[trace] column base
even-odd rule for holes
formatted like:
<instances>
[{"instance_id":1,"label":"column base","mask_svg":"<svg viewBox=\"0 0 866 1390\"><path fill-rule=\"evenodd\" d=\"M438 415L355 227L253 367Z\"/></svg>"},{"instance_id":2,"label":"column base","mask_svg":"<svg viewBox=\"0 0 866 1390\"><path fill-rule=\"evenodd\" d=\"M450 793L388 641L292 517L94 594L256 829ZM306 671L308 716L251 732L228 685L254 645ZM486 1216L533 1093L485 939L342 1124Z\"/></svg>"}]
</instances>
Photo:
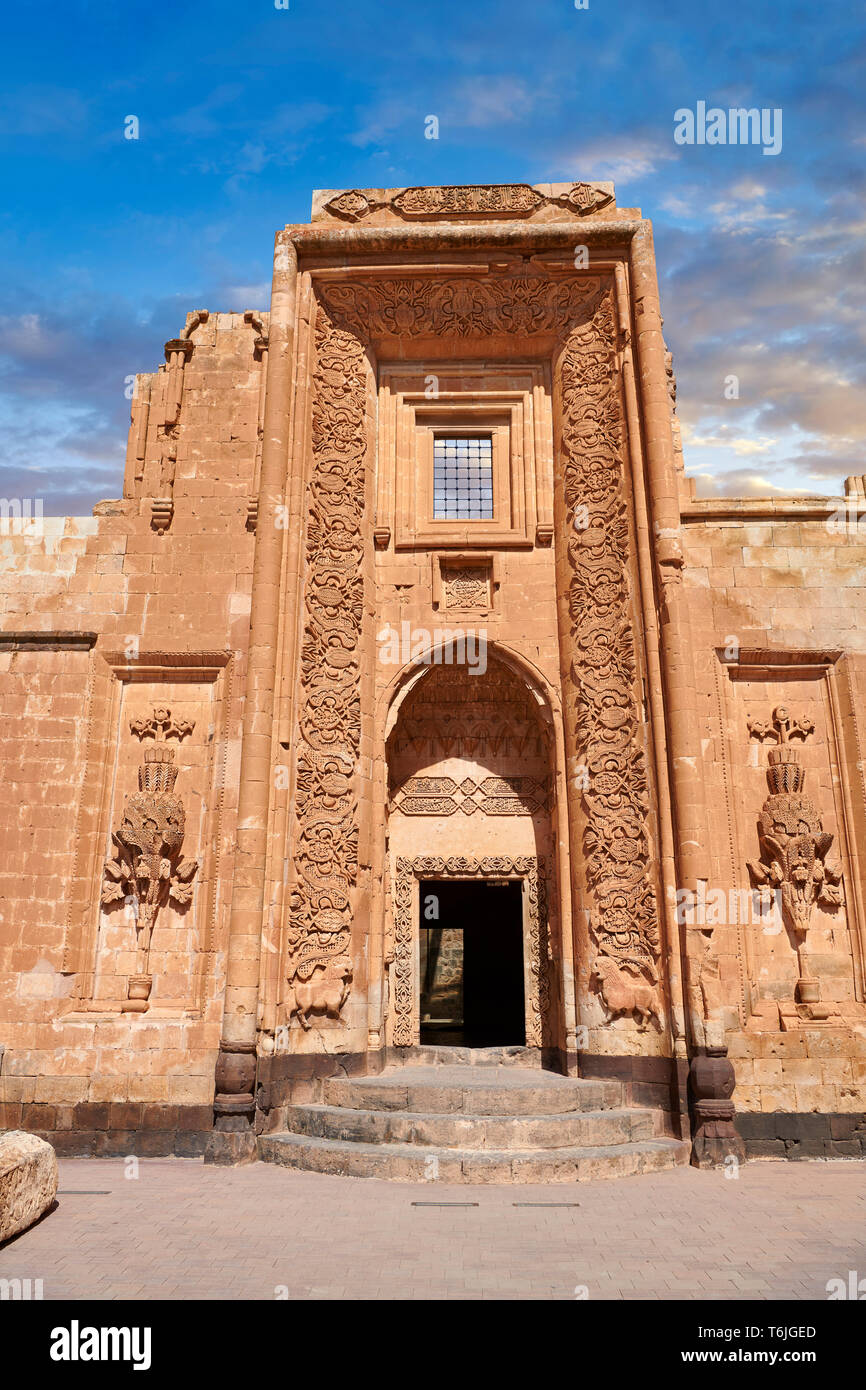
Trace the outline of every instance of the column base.
<instances>
[{"instance_id":1,"label":"column base","mask_svg":"<svg viewBox=\"0 0 866 1390\"><path fill-rule=\"evenodd\" d=\"M256 1134L246 1114L237 1110L233 1113L216 1113L215 1127L208 1138L203 1158L205 1163L222 1166L237 1166L256 1161L257 1155ZM219 1112L219 1105L221 1098L217 1098L217 1107Z\"/></svg>"}]
</instances>

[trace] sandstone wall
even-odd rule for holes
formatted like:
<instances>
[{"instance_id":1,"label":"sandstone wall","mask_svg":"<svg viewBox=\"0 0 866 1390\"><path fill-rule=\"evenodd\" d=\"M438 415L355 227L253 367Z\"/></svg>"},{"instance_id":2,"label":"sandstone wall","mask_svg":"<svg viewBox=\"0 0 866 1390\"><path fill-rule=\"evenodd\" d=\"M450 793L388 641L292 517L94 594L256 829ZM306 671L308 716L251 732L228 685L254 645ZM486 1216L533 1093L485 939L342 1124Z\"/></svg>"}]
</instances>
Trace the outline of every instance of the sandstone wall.
<instances>
[{"instance_id":1,"label":"sandstone wall","mask_svg":"<svg viewBox=\"0 0 866 1390\"><path fill-rule=\"evenodd\" d=\"M214 1061L220 1029L253 541L247 522L260 448L261 320L223 314L189 317L190 336L160 370L136 381L123 498L97 505L94 518L45 519L39 534L6 522L0 541L0 700L5 716L0 733L0 1026L5 1048L0 1084L0 1124L49 1133L61 1152L200 1152L211 1123ZM135 970L136 923L130 901L101 906L103 870L147 741L132 734L130 724L163 705L195 727L176 747L177 788L186 816L183 854L198 862L189 905L168 904L157 917L152 944L153 994L146 1014L125 1013L128 980ZM182 379L170 364L183 359Z\"/></svg>"},{"instance_id":2,"label":"sandstone wall","mask_svg":"<svg viewBox=\"0 0 866 1390\"><path fill-rule=\"evenodd\" d=\"M744 1121L760 1150L774 1155L805 1143L825 1146L822 1152L852 1152L853 1134L866 1106L866 1009L863 1002L864 918L863 914L864 786L861 746L866 685L866 532L841 499L691 502L684 510L685 582L690 599L704 759L711 813L705 832L710 864L707 894L715 891L720 915L706 914L704 928L690 928L693 987L720 1012L737 1074L737 1107L748 1112L837 1115L832 1134L827 1122L805 1135ZM781 707L812 726L804 736L790 738L806 776L803 788L834 841L825 858L842 869L840 905L815 902L804 943L810 974L819 979L821 1004L829 1006L825 1020L797 1019L794 1002L798 971L796 942L783 922L755 913L748 862L760 860L758 821L768 790L766 775L772 737L756 738L749 721L768 720Z\"/></svg>"}]
</instances>

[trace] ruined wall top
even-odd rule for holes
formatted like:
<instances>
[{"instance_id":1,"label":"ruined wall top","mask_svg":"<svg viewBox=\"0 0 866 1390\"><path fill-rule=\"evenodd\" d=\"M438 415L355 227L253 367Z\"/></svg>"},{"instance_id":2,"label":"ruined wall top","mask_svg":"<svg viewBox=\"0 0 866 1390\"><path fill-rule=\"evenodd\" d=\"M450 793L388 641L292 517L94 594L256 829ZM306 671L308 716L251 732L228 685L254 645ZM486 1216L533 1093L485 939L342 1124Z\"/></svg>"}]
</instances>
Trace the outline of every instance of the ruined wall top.
<instances>
[{"instance_id":1,"label":"ruined wall top","mask_svg":"<svg viewBox=\"0 0 866 1390\"><path fill-rule=\"evenodd\" d=\"M369 226L451 221L476 223L491 220L518 219L537 223L579 220L592 214L616 212L614 185L610 182L572 183L530 185L526 183L446 186L422 186L387 189L334 189L314 190L311 215L311 223L362 223Z\"/></svg>"}]
</instances>

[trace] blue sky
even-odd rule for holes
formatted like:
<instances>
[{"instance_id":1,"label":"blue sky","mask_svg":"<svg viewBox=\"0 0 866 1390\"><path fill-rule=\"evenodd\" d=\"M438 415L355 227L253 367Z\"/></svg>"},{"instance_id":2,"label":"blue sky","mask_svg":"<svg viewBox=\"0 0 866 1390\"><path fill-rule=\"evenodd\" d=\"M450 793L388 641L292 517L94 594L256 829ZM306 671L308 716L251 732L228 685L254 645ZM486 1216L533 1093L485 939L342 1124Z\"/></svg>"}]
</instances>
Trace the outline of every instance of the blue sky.
<instances>
[{"instance_id":1,"label":"blue sky","mask_svg":"<svg viewBox=\"0 0 866 1390\"><path fill-rule=\"evenodd\" d=\"M578 11L571 0L415 4L291 1L284 11L268 0L108 4L47 1L46 5L7 7L1 24L5 90L0 99L0 496L43 497L46 514L87 512L99 498L119 496L128 417L124 378L162 362L162 343L180 331L187 309L267 308L273 233L279 225L308 219L313 187L397 186L426 183L615 179L619 206L639 206L654 222L666 335L675 357L687 466L702 494L839 493L845 474L866 472L864 189L866 185L866 25L851 5L731 0L724 5L597 0ZM759 146L680 146L673 139L675 110L697 104L783 109L782 151L766 157ZM425 116L439 118L439 140L424 139ZM140 139L123 139L128 115L139 117ZM739 377L739 399L725 399L724 382Z\"/></svg>"}]
</instances>

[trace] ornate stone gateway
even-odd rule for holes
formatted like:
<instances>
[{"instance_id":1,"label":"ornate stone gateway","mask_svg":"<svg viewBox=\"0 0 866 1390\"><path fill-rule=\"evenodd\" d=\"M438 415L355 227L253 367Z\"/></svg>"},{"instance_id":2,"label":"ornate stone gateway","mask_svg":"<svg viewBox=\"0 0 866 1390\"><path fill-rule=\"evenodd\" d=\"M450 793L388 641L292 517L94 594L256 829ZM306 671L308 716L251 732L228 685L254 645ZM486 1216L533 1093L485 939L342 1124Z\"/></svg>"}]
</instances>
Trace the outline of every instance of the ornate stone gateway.
<instances>
[{"instance_id":1,"label":"ornate stone gateway","mask_svg":"<svg viewBox=\"0 0 866 1390\"><path fill-rule=\"evenodd\" d=\"M69 533L35 558L7 536L9 603L0 649L6 732L7 848L0 915L12 933L0 999L13 1123L74 1133L82 1115L102 1126L104 1101L145 1106L147 1117L218 1162L255 1158L260 1137L297 1121L301 1086L315 1108L325 1088L420 1056L419 884L452 885L454 902L495 880L522 906L522 1030L532 1064L567 1073L571 1086L620 1085L623 1105L653 1104L671 1135L701 1125L700 1162L724 1156L734 1098L762 1143L762 1110L831 1157L865 1131L860 1065L866 1016L866 792L863 771L862 479L847 479L853 532L833 499L695 499L683 471L671 363L663 340L650 225L636 209L618 209L611 184L579 182L319 191L309 224L277 232L270 306L235 314L194 310L166 346L166 365L137 381L123 493ZM779 553L785 588L757 582ZM736 1098L725 1046L745 1059ZM743 544L744 520L764 528L766 542ZM637 1143L632 1114L613 1127Z\"/></svg>"},{"instance_id":2,"label":"ornate stone gateway","mask_svg":"<svg viewBox=\"0 0 866 1390\"><path fill-rule=\"evenodd\" d=\"M421 856L415 859L398 858L395 886L394 977L392 1037L393 1045L402 1047L418 1045L420 1032L417 925L419 918L418 884L421 879L457 878L476 881L486 879L516 879L522 882L525 970L525 1042L528 1047L541 1047L543 1043L543 1021L547 1015L549 999L549 976L551 961L547 914L546 871L544 861L533 857L486 857L479 860L462 857Z\"/></svg>"}]
</instances>

